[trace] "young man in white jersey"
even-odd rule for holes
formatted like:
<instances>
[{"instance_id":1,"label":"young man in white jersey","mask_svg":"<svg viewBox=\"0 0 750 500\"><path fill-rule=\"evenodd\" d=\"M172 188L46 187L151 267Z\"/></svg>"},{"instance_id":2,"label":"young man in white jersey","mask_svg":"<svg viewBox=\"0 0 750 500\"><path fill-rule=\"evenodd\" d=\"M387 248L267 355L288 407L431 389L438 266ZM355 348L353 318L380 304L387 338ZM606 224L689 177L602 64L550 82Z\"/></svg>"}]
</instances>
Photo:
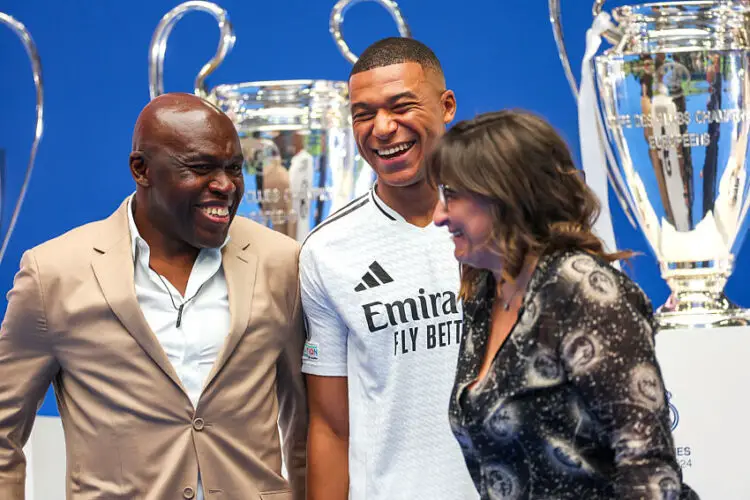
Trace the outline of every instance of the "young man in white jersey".
<instances>
[{"instance_id":1,"label":"young man in white jersey","mask_svg":"<svg viewBox=\"0 0 750 500\"><path fill-rule=\"evenodd\" d=\"M438 194L424 179L423 161L456 113L454 92L447 90L440 63L429 48L410 38L387 38L367 48L355 65L349 80L354 135L361 155L378 175L372 190L332 215L307 236L300 255L300 279L308 336L303 361L310 407L308 451L308 500L461 500L478 498L449 425L447 410L455 373L463 312L457 300L459 273L449 234L430 222Z\"/></svg>"}]
</instances>

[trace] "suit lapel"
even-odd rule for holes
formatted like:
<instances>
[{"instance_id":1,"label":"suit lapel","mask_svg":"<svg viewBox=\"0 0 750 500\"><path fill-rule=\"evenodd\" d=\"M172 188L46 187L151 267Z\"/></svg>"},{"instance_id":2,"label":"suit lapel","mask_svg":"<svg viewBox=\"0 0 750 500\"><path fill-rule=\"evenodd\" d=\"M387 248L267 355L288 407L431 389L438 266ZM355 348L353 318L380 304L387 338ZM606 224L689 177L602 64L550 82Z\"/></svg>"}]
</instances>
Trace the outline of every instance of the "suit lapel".
<instances>
[{"instance_id":1,"label":"suit lapel","mask_svg":"<svg viewBox=\"0 0 750 500\"><path fill-rule=\"evenodd\" d=\"M206 389L226 363L247 329L252 307L252 299L256 281L257 269L257 257L248 250L249 244L240 240L235 242L236 234L232 234L230 241L223 252L222 263L227 285L231 321L229 333L222 349L204 385Z\"/></svg>"},{"instance_id":2,"label":"suit lapel","mask_svg":"<svg viewBox=\"0 0 750 500\"><path fill-rule=\"evenodd\" d=\"M185 394L186 392L165 352L148 325L136 298L134 279L134 266L126 212L127 202L107 221L111 223L106 227L99 242L94 248L100 254L93 259L92 266L107 303L125 328L134 338L145 352L170 378Z\"/></svg>"}]
</instances>

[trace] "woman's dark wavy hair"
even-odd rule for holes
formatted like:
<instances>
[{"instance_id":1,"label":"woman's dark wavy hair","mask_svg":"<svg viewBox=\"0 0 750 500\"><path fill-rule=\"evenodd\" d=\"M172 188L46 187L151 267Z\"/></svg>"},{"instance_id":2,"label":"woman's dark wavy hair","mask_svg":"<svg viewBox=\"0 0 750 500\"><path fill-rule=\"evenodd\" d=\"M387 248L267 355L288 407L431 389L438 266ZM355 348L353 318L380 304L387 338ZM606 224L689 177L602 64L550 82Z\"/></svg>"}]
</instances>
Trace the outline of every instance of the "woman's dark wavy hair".
<instances>
[{"instance_id":1,"label":"woman's dark wavy hair","mask_svg":"<svg viewBox=\"0 0 750 500\"><path fill-rule=\"evenodd\" d=\"M431 185L444 184L459 193L467 194L488 200L493 224L488 243L499 251L504 263L503 278L512 282L520 272L527 255L543 255L565 249L580 249L610 262L631 257L631 251L606 252L602 242L591 230L600 212L600 202L586 184L580 171L576 169L568 146L552 126L542 118L527 111L504 110L482 114L473 119L460 122L447 131L426 161L426 176ZM480 270L463 265L460 296L464 299L473 298Z\"/></svg>"}]
</instances>

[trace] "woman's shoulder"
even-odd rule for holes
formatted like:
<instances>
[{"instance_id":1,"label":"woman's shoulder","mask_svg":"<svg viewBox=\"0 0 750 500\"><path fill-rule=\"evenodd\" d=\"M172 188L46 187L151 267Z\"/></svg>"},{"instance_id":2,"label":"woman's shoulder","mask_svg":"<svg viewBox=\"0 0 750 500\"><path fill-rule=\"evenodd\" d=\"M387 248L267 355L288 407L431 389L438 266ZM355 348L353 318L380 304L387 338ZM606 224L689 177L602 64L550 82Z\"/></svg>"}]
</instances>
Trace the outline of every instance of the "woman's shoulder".
<instances>
[{"instance_id":1,"label":"woman's shoulder","mask_svg":"<svg viewBox=\"0 0 750 500\"><path fill-rule=\"evenodd\" d=\"M612 264L598 256L582 250L565 250L546 255L541 258L539 264L539 268L546 268L545 274L551 278L556 278L570 284L577 284L593 277L604 276L614 283L623 283L631 280Z\"/></svg>"},{"instance_id":2,"label":"woman's shoulder","mask_svg":"<svg viewBox=\"0 0 750 500\"><path fill-rule=\"evenodd\" d=\"M545 257L541 265L546 265L548 281L556 284L556 288L575 295L579 302L591 302L602 305L613 304L622 301L638 304L639 308L650 309L650 303L647 297L637 284L619 269L599 256L580 250L570 250L556 253Z\"/></svg>"}]
</instances>

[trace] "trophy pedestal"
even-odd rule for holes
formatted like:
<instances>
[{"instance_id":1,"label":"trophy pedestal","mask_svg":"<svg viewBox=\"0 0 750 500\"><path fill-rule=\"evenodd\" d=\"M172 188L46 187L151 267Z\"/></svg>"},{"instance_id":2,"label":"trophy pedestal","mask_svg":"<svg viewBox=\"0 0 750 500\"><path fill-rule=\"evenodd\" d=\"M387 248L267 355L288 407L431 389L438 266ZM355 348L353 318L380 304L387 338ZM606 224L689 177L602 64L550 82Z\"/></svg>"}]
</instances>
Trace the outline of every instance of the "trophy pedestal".
<instances>
[{"instance_id":1,"label":"trophy pedestal","mask_svg":"<svg viewBox=\"0 0 750 500\"><path fill-rule=\"evenodd\" d=\"M750 402L743 396L750 381L750 372L744 369L750 349L750 327L735 328L675 329L661 332L656 335L656 352L667 393L676 458L683 474L683 480L703 499L739 500L750 498L750 482L747 478L747 452L750 448L750 433L746 431L745 417L750 409Z\"/></svg>"},{"instance_id":2,"label":"trophy pedestal","mask_svg":"<svg viewBox=\"0 0 750 500\"><path fill-rule=\"evenodd\" d=\"M750 311L735 305L724 293L725 284L732 271L732 259L718 259L713 261L672 263L666 262L662 264L662 275L669 285L672 292L665 304L658 308L655 315L660 329L692 329L725 327L750 325Z\"/></svg>"},{"instance_id":3,"label":"trophy pedestal","mask_svg":"<svg viewBox=\"0 0 750 500\"><path fill-rule=\"evenodd\" d=\"M723 292L715 293L703 290L696 291L673 292L665 304L658 308L655 315L660 329L679 329L710 328L736 326L750 326L750 311L742 308L731 302Z\"/></svg>"}]
</instances>

